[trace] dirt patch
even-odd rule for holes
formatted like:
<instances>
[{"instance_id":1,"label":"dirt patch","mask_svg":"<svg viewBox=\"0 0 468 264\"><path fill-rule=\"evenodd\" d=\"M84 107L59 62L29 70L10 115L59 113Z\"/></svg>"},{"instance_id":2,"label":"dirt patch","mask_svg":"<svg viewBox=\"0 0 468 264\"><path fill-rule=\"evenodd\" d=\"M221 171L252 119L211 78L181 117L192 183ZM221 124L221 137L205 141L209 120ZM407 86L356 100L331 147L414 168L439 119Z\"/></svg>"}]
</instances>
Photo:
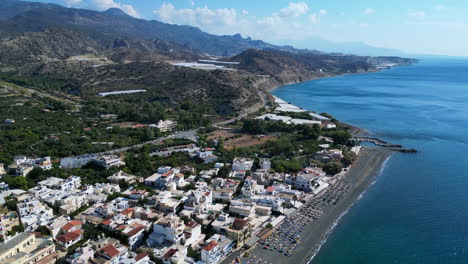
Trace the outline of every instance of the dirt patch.
<instances>
[{"instance_id":1,"label":"dirt patch","mask_svg":"<svg viewBox=\"0 0 468 264\"><path fill-rule=\"evenodd\" d=\"M245 134L230 130L217 130L209 135L208 139L217 139L222 138L224 141L224 149L231 150L235 148L252 146L266 143L269 141L277 139L277 136L267 135L251 135Z\"/></svg>"},{"instance_id":2,"label":"dirt patch","mask_svg":"<svg viewBox=\"0 0 468 264\"><path fill-rule=\"evenodd\" d=\"M148 126L144 124L140 124L135 122L123 122L119 123L115 123L112 125L122 128L136 128L144 127Z\"/></svg>"}]
</instances>

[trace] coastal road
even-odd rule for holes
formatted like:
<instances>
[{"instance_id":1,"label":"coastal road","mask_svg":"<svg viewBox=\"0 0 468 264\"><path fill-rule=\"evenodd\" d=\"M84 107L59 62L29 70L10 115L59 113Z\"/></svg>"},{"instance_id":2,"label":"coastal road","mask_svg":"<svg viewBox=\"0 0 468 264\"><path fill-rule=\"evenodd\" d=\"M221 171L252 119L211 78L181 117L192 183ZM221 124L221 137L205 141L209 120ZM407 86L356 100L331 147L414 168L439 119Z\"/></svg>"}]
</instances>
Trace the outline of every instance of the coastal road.
<instances>
[{"instance_id":1,"label":"coastal road","mask_svg":"<svg viewBox=\"0 0 468 264\"><path fill-rule=\"evenodd\" d=\"M157 144L163 142L164 140L171 139L188 139L196 141L198 129L195 129L191 130L179 132L176 132L170 135L163 137L158 138L153 140L138 144L131 146L124 147L107 151L98 153L94 153L94 155L105 155L119 153L125 152L131 149L141 148L142 147L146 145L153 144Z\"/></svg>"}]
</instances>

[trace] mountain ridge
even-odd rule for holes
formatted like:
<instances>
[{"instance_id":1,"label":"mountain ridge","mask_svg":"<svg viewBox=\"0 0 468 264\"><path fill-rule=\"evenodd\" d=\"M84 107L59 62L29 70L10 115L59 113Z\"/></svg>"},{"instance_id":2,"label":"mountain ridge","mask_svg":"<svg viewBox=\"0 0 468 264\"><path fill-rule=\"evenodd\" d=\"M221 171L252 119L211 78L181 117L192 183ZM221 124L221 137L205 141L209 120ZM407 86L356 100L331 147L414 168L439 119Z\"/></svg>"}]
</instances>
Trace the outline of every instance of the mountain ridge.
<instances>
[{"instance_id":1,"label":"mountain ridge","mask_svg":"<svg viewBox=\"0 0 468 264\"><path fill-rule=\"evenodd\" d=\"M372 72L378 70L380 64L407 64L415 61L399 58L362 56L326 53L314 50L302 50L287 46L277 46L261 41L243 37L239 33L232 36L218 36L203 32L199 28L166 24L155 20L150 21L134 18L117 9L110 9L103 12L63 7L51 4L38 5L27 2L7 0L11 9L17 8L15 16L7 15L0 16L0 66L1 78L23 85L77 95L87 100L99 100L98 92L132 89L147 89L144 96L134 95L132 100L150 101L159 100L180 103L191 101L206 105L210 114L231 115L253 111L271 101L268 91L282 85L343 74ZM175 61L196 61L200 59L220 59L236 61L240 64L232 69L207 70L176 66ZM122 100L125 98L116 97L105 100Z\"/></svg>"}]
</instances>

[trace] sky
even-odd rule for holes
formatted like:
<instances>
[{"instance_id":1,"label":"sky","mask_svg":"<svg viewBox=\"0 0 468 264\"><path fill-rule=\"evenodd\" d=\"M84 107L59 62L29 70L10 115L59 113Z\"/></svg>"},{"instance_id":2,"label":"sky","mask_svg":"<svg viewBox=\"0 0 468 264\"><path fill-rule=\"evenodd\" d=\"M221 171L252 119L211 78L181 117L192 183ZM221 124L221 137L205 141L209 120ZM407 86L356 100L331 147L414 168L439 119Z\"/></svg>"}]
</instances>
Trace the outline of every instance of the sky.
<instances>
[{"instance_id":1,"label":"sky","mask_svg":"<svg viewBox=\"0 0 468 264\"><path fill-rule=\"evenodd\" d=\"M305 0L301 1L281 0L237 0L233 1L211 0L37 0L35 1L57 3L65 6L99 10L105 10L112 7L116 7L135 17L145 19L154 19L169 23L195 26L207 32L220 35L231 35L239 33L244 37L250 37L279 45L291 45L296 47L313 49L313 39L324 39L336 42L359 42L378 47L397 49L414 54L432 54L458 56L468 56L468 0Z\"/></svg>"}]
</instances>

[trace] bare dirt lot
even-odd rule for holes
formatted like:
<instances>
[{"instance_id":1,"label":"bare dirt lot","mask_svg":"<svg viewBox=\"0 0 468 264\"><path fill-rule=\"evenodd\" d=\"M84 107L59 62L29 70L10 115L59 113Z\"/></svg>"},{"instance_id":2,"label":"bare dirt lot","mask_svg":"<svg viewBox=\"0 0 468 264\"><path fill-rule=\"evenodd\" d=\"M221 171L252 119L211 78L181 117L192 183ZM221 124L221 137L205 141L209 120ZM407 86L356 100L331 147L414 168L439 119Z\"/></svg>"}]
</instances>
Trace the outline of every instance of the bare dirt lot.
<instances>
[{"instance_id":1,"label":"bare dirt lot","mask_svg":"<svg viewBox=\"0 0 468 264\"><path fill-rule=\"evenodd\" d=\"M254 145L263 144L271 140L277 139L277 137L270 135L257 135L257 136L245 134L230 130L217 130L209 134L209 139L217 139L222 138L224 141L224 148L227 150L231 150L235 148L252 146Z\"/></svg>"}]
</instances>

